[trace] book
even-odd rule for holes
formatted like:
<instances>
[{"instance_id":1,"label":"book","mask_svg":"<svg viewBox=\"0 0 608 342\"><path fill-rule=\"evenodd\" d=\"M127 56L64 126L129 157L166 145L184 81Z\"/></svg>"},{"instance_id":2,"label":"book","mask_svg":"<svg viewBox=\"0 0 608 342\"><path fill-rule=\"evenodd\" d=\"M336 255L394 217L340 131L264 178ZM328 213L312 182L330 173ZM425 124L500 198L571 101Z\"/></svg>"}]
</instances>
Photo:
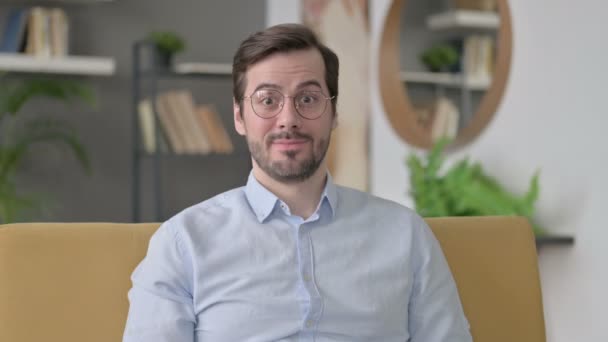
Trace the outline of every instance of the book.
<instances>
[{"instance_id":1,"label":"book","mask_svg":"<svg viewBox=\"0 0 608 342\"><path fill-rule=\"evenodd\" d=\"M464 49L463 68L467 81L473 84L491 84L494 62L494 39L487 35L472 35L467 37L464 43Z\"/></svg>"},{"instance_id":2,"label":"book","mask_svg":"<svg viewBox=\"0 0 608 342\"><path fill-rule=\"evenodd\" d=\"M151 101L148 99L143 99L138 105L138 116L140 131L140 136L141 134L143 148L145 152L151 154L155 152L156 148L154 114Z\"/></svg>"},{"instance_id":3,"label":"book","mask_svg":"<svg viewBox=\"0 0 608 342\"><path fill-rule=\"evenodd\" d=\"M433 116L433 121L431 129L431 136L433 141L436 141L444 137L453 138L457 135L458 129L459 110L452 101L445 97L441 97L437 99Z\"/></svg>"},{"instance_id":4,"label":"book","mask_svg":"<svg viewBox=\"0 0 608 342\"><path fill-rule=\"evenodd\" d=\"M14 8L8 13L7 20L4 30L2 40L0 44L0 52L9 53L18 53L23 51L27 33L27 26L29 14L29 10L25 8Z\"/></svg>"},{"instance_id":5,"label":"book","mask_svg":"<svg viewBox=\"0 0 608 342\"><path fill-rule=\"evenodd\" d=\"M51 31L51 21L50 10L47 8L37 6L30 8L27 29L27 39L25 47L25 53L39 57L52 57L51 46L51 37L50 39Z\"/></svg>"},{"instance_id":6,"label":"book","mask_svg":"<svg viewBox=\"0 0 608 342\"><path fill-rule=\"evenodd\" d=\"M210 105L200 105L196 108L199 124L205 131L211 143L212 150L216 153L229 154L233 152L234 148L229 136L214 106Z\"/></svg>"},{"instance_id":7,"label":"book","mask_svg":"<svg viewBox=\"0 0 608 342\"><path fill-rule=\"evenodd\" d=\"M211 146L205 133L200 127L197 122L195 111L195 104L191 92L187 90L175 90L168 93L172 110L181 128L181 133L185 140L188 152L194 154L208 154L211 150Z\"/></svg>"},{"instance_id":8,"label":"book","mask_svg":"<svg viewBox=\"0 0 608 342\"><path fill-rule=\"evenodd\" d=\"M166 133L169 144L173 152L177 154L183 154L188 152L182 131L174 114L169 103L168 93L162 93L157 96L156 101L156 108L159 120Z\"/></svg>"},{"instance_id":9,"label":"book","mask_svg":"<svg viewBox=\"0 0 608 342\"><path fill-rule=\"evenodd\" d=\"M141 141L144 153L152 154L156 152L157 135L156 128L156 117L153 110L152 101L147 98L141 101L138 105L138 116ZM159 136L160 151L164 153L169 151L166 138L166 128L160 125L161 130Z\"/></svg>"},{"instance_id":10,"label":"book","mask_svg":"<svg viewBox=\"0 0 608 342\"><path fill-rule=\"evenodd\" d=\"M47 13L50 23L50 30L49 34L51 55L54 57L59 57L68 55L68 40L69 26L66 13L62 8L50 8Z\"/></svg>"}]
</instances>

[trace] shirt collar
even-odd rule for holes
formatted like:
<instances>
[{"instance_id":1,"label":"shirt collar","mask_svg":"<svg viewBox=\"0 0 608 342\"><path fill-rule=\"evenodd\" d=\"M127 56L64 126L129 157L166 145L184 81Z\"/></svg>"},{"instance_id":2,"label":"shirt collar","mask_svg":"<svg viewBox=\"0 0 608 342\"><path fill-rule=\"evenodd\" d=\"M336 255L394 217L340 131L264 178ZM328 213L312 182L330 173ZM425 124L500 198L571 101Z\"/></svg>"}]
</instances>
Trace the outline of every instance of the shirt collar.
<instances>
[{"instance_id":1,"label":"shirt collar","mask_svg":"<svg viewBox=\"0 0 608 342\"><path fill-rule=\"evenodd\" d=\"M273 211L277 203L281 200L261 184L260 184L251 171L245 188L245 194L250 206L253 210L260 223L263 222ZM327 180L323 193L322 193L319 207L323 206L323 202L327 202L333 217L335 213L337 202L337 189L329 172L327 172Z\"/></svg>"}]
</instances>

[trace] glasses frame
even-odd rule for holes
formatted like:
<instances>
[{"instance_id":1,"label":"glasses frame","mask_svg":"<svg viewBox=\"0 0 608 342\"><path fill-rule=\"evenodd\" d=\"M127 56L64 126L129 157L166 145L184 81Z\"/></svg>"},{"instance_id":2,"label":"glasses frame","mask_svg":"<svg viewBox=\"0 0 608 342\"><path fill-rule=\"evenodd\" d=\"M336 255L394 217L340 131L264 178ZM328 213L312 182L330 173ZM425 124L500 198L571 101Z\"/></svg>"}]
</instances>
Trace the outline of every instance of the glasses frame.
<instances>
[{"instance_id":1,"label":"glasses frame","mask_svg":"<svg viewBox=\"0 0 608 342\"><path fill-rule=\"evenodd\" d=\"M272 91L276 92L282 96L283 100L282 104L279 109L274 115L267 117L262 116L255 111L252 100L252 96L259 91L264 89L259 89L254 92L248 96L244 96L243 99L249 99L250 104L253 112L259 117L263 119L272 119L279 115L284 107L286 102L285 98L292 98L292 103L298 115L304 119L309 120L316 120L323 116L326 111L327 107L327 100L333 100L336 96L327 97L323 92L318 90L302 91L293 96L285 95L278 90L274 89L265 89ZM318 116L311 118L307 117L300 113L295 101L296 97L305 92L316 92L321 94L325 100L325 106Z\"/></svg>"}]
</instances>

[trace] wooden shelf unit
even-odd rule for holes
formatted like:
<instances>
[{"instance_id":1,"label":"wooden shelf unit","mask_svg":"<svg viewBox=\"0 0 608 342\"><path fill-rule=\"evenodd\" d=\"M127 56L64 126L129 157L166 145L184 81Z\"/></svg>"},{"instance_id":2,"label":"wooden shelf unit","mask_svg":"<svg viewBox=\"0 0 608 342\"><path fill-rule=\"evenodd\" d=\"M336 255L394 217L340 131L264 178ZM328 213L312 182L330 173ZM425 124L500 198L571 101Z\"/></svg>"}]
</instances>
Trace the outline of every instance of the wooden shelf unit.
<instances>
[{"instance_id":1,"label":"wooden shelf unit","mask_svg":"<svg viewBox=\"0 0 608 342\"><path fill-rule=\"evenodd\" d=\"M500 16L495 12L490 12L467 10L453 10L432 15L427 18L426 23L428 28L432 30L439 30L459 28L487 29L494 30L498 29L500 25Z\"/></svg>"},{"instance_id":2,"label":"wooden shelf unit","mask_svg":"<svg viewBox=\"0 0 608 342\"><path fill-rule=\"evenodd\" d=\"M437 72L438 73L417 71L402 71L400 74L400 78L403 82L418 83L425 83L444 86L447 87L460 88L464 87L471 90L487 90L491 83L491 80L486 80L464 79L462 75L458 74Z\"/></svg>"},{"instance_id":3,"label":"wooden shelf unit","mask_svg":"<svg viewBox=\"0 0 608 342\"><path fill-rule=\"evenodd\" d=\"M14 53L0 53L0 70L8 72L36 73L59 74L84 75L107 76L114 74L115 70L115 62L113 58L102 57L84 56L48 57L38 57L24 54Z\"/></svg>"},{"instance_id":4,"label":"wooden shelf unit","mask_svg":"<svg viewBox=\"0 0 608 342\"><path fill-rule=\"evenodd\" d=\"M565 246L574 245L574 237L570 236L560 235L548 235L544 236L536 236L536 243L537 247L546 246L558 246L560 245Z\"/></svg>"}]
</instances>

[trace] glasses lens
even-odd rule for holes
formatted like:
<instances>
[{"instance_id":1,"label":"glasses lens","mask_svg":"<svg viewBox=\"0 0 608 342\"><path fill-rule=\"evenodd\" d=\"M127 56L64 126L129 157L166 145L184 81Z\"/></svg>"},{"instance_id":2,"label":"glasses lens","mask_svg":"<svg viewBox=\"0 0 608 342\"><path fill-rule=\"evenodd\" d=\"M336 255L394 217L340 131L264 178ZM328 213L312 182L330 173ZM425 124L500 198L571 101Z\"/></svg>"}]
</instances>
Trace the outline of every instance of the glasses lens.
<instances>
[{"instance_id":1,"label":"glasses lens","mask_svg":"<svg viewBox=\"0 0 608 342\"><path fill-rule=\"evenodd\" d=\"M251 96L252 107L256 114L264 118L269 118L275 116L281 109L283 105L283 95L279 92L274 90L266 89L264 90L260 90L255 92L253 96Z\"/></svg>"},{"instance_id":2,"label":"glasses lens","mask_svg":"<svg viewBox=\"0 0 608 342\"><path fill-rule=\"evenodd\" d=\"M314 119L322 115L325 109L326 103L326 99L322 92L314 91L305 91L300 93L295 97L295 101L296 107L299 113L305 118Z\"/></svg>"}]
</instances>

